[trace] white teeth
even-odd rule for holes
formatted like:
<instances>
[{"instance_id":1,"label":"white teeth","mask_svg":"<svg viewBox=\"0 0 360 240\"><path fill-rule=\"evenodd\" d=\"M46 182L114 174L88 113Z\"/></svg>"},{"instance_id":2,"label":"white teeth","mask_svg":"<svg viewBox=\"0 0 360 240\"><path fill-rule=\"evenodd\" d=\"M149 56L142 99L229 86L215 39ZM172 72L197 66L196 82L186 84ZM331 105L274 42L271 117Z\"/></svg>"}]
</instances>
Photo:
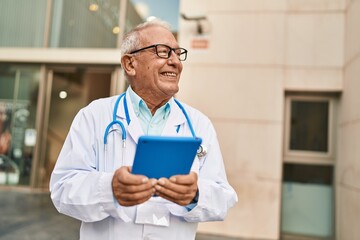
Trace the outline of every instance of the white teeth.
<instances>
[{"instance_id":1,"label":"white teeth","mask_svg":"<svg viewBox=\"0 0 360 240\"><path fill-rule=\"evenodd\" d=\"M174 73L166 72L162 74L166 76L176 77L176 74Z\"/></svg>"}]
</instances>

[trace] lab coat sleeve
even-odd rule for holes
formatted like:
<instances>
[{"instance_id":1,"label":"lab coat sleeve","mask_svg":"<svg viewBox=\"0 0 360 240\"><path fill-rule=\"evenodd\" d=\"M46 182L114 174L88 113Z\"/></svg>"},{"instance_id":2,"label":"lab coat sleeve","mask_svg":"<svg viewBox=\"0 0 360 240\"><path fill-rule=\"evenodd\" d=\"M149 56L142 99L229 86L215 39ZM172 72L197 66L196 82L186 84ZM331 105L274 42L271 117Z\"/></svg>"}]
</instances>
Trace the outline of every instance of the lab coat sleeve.
<instances>
[{"instance_id":1,"label":"lab coat sleeve","mask_svg":"<svg viewBox=\"0 0 360 240\"><path fill-rule=\"evenodd\" d=\"M202 119L199 123L202 127L196 130L198 136L202 137L204 144L208 146L208 152L205 158L200 159L200 169L198 177L198 184L199 196L197 204L189 211L178 212L173 214L183 217L187 222L223 221L228 211L238 200L237 195L233 188L230 185L227 180L224 164L219 144L217 139L215 130L209 120L206 118Z\"/></svg>"},{"instance_id":2,"label":"lab coat sleeve","mask_svg":"<svg viewBox=\"0 0 360 240\"><path fill-rule=\"evenodd\" d=\"M198 184L199 194L198 202L192 210L184 215L184 219L190 222L219 221L224 220L226 216L228 211L237 201L237 196L233 188L227 182L223 164L219 161L214 161L216 160L212 158L208 158L204 164L199 174ZM213 148L218 148L218 145L213 145L211 151L216 152L213 154L220 154L219 150ZM222 157L218 156L220 158Z\"/></svg>"},{"instance_id":3,"label":"lab coat sleeve","mask_svg":"<svg viewBox=\"0 0 360 240\"><path fill-rule=\"evenodd\" d=\"M78 113L74 120L59 156L51 177L50 184L51 197L54 204L58 211L64 214L85 222L90 222L99 221L109 216L119 218L125 221L130 221L122 208L116 208L111 184L113 173L99 172L97 168L98 155L96 139L96 124L93 115L89 114L89 110L85 108Z\"/></svg>"}]
</instances>

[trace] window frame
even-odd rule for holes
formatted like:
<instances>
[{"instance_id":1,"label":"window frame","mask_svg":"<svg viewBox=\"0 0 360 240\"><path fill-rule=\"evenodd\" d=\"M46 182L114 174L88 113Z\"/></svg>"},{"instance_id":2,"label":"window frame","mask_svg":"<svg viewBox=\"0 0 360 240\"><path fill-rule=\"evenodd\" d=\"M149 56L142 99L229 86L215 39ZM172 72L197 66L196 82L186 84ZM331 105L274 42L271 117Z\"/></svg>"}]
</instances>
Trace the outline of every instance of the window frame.
<instances>
[{"instance_id":1,"label":"window frame","mask_svg":"<svg viewBox=\"0 0 360 240\"><path fill-rule=\"evenodd\" d=\"M325 96L321 96L291 95L285 97L285 120L284 143L284 153L283 151L284 159L284 163L291 163L314 164L318 164L333 165L335 161L335 99L331 97ZM291 105L292 101L322 102L328 102L329 106L328 117L328 152L322 152L306 150L290 150L290 139Z\"/></svg>"}]
</instances>

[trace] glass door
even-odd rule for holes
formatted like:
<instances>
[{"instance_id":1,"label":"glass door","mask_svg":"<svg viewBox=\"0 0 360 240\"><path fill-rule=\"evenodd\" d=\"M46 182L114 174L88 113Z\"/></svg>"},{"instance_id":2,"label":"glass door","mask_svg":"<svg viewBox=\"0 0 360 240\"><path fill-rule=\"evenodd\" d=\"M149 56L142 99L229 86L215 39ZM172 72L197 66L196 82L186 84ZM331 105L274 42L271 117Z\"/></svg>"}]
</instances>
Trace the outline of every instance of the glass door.
<instances>
[{"instance_id":1,"label":"glass door","mask_svg":"<svg viewBox=\"0 0 360 240\"><path fill-rule=\"evenodd\" d=\"M73 119L79 110L87 105L92 101L99 98L110 96L110 91L113 68L79 67L59 67L50 69L48 76L48 90L47 104L45 116L49 118L44 120L46 129L44 145L45 145L45 151L42 151L43 156L40 157L43 161L44 171L41 182L43 187L48 187L50 176L56 162L61 149L68 132Z\"/></svg>"},{"instance_id":2,"label":"glass door","mask_svg":"<svg viewBox=\"0 0 360 240\"><path fill-rule=\"evenodd\" d=\"M36 135L36 129L35 125L37 112L37 105L40 77L40 65L20 65L0 64L0 185L30 185L31 174L32 172L35 146L37 141Z\"/></svg>"}]
</instances>

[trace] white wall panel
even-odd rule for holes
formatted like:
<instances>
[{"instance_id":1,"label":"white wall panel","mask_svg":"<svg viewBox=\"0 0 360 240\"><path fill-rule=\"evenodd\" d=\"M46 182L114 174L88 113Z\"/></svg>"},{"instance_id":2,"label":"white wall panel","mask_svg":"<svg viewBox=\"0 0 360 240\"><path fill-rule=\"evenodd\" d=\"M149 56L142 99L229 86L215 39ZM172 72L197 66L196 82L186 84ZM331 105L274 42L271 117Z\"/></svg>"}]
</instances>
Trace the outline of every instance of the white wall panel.
<instances>
[{"instance_id":1,"label":"white wall panel","mask_svg":"<svg viewBox=\"0 0 360 240\"><path fill-rule=\"evenodd\" d=\"M293 11L327 11L329 10L334 11L345 10L346 0L314 0L310 1L298 0L288 0L288 10Z\"/></svg>"},{"instance_id":2,"label":"white wall panel","mask_svg":"<svg viewBox=\"0 0 360 240\"><path fill-rule=\"evenodd\" d=\"M337 239L342 240L356 240L360 239L360 221L358 221L360 214L360 194L358 191L354 191L350 188L343 187L338 189L338 195L342 197L338 200L337 209L337 226L338 224L337 231Z\"/></svg>"},{"instance_id":3,"label":"white wall panel","mask_svg":"<svg viewBox=\"0 0 360 240\"><path fill-rule=\"evenodd\" d=\"M223 1L215 0L209 0L209 11L264 11L282 11L286 10L286 0L250 0L252 1L246 0L221 0Z\"/></svg>"},{"instance_id":4,"label":"white wall panel","mask_svg":"<svg viewBox=\"0 0 360 240\"><path fill-rule=\"evenodd\" d=\"M245 68L233 66L231 67L211 65L184 66L186 69L180 84L180 89L179 98L200 109L212 118L233 119L240 119L281 121L283 109L283 78L281 69L261 68Z\"/></svg>"},{"instance_id":5,"label":"white wall panel","mask_svg":"<svg viewBox=\"0 0 360 240\"><path fill-rule=\"evenodd\" d=\"M350 7L348 11L347 10L346 23L346 30L345 47L346 45L345 56L346 62L348 62L357 56L358 58L360 55L360 29L359 25L360 21L360 2L359 0L355 0L350 3Z\"/></svg>"},{"instance_id":6,"label":"white wall panel","mask_svg":"<svg viewBox=\"0 0 360 240\"><path fill-rule=\"evenodd\" d=\"M203 232L216 234L221 233L225 235L236 236L241 236L241 239L279 239L279 227L280 187L279 183L266 180L242 178L240 175L236 186L238 190L239 201L229 213L229 214L224 222L212 222L199 224L199 232Z\"/></svg>"},{"instance_id":7,"label":"white wall panel","mask_svg":"<svg viewBox=\"0 0 360 240\"><path fill-rule=\"evenodd\" d=\"M340 106L339 127L338 150L338 159L336 172L337 192L337 217L336 221L337 225L336 231L337 239L355 240L360 239L360 223L359 219L360 213L360 146L360 91L360 83L359 79L360 73L360 32L359 28L360 14L360 1L357 0L347 1L346 19L345 24L346 33L345 42L345 55L346 63L344 69L344 75L343 92L341 96Z\"/></svg>"},{"instance_id":8,"label":"white wall panel","mask_svg":"<svg viewBox=\"0 0 360 240\"><path fill-rule=\"evenodd\" d=\"M360 166L359 162L360 156L360 120L353 122L340 126L338 146L339 148L339 160L337 166L337 177L336 181L340 186L345 185L355 189L352 189L360 193Z\"/></svg>"},{"instance_id":9,"label":"white wall panel","mask_svg":"<svg viewBox=\"0 0 360 240\"><path fill-rule=\"evenodd\" d=\"M346 67L344 77L345 79L343 84L344 92L341 99L341 107L340 124L357 120L360 120L360 78L359 80L360 72L360 56L353 61L351 65Z\"/></svg>"},{"instance_id":10,"label":"white wall panel","mask_svg":"<svg viewBox=\"0 0 360 240\"><path fill-rule=\"evenodd\" d=\"M334 67L342 67L344 63L344 25L343 14L313 14L289 14L287 18L286 35L286 53L285 64L292 66Z\"/></svg>"},{"instance_id":11,"label":"white wall panel","mask_svg":"<svg viewBox=\"0 0 360 240\"><path fill-rule=\"evenodd\" d=\"M194 33L196 24L193 22L185 22L184 31L180 35L180 41L184 47L189 49L189 62L193 63L198 62L219 63L226 64L258 64L267 65L282 64L284 57L284 14L244 14L246 15L228 13L230 14L212 14L208 16L208 20L211 27L211 31L208 35L209 41L209 49L205 51L192 51L190 44L196 34Z\"/></svg>"},{"instance_id":12,"label":"white wall panel","mask_svg":"<svg viewBox=\"0 0 360 240\"><path fill-rule=\"evenodd\" d=\"M237 121L229 122L215 119L213 122L215 127L218 131L218 135L228 176L230 181L239 178L252 178L257 179L281 181L282 151L281 153L282 141L282 122L267 122L251 121L247 122ZM236 180L233 184L237 184Z\"/></svg>"},{"instance_id":13,"label":"white wall panel","mask_svg":"<svg viewBox=\"0 0 360 240\"><path fill-rule=\"evenodd\" d=\"M316 68L286 68L284 71L284 86L286 90L293 91L320 91L324 92L328 91L333 92L338 92L342 91L343 85L343 72L342 68L330 68L326 69Z\"/></svg>"}]
</instances>

